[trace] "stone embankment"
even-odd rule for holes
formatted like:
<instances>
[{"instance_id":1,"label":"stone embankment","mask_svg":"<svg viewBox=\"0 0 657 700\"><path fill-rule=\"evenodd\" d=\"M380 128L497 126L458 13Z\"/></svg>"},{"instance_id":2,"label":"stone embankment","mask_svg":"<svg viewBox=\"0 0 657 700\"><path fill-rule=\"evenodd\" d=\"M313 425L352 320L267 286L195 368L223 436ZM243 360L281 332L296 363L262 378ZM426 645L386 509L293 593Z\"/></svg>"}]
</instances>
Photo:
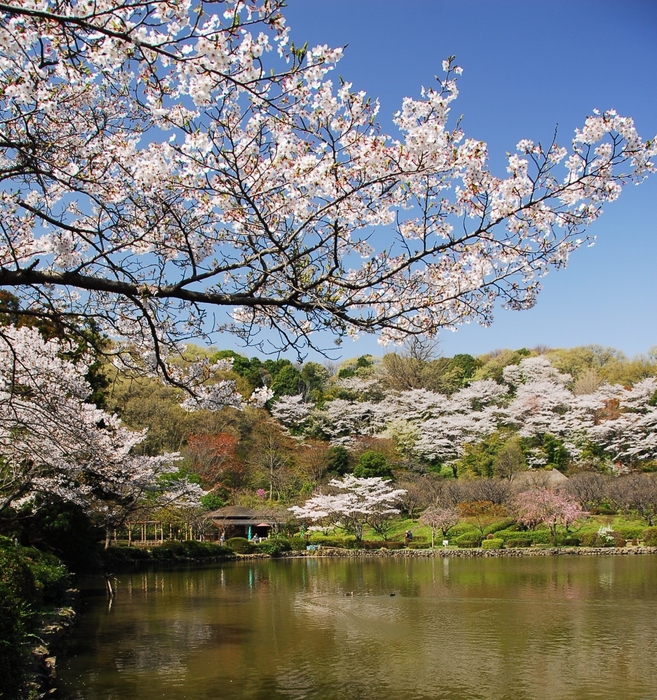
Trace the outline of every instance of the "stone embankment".
<instances>
[{"instance_id":1,"label":"stone embankment","mask_svg":"<svg viewBox=\"0 0 657 700\"><path fill-rule=\"evenodd\" d=\"M77 609L79 605L79 591L70 588L66 593L63 607L58 608L44 616L42 625L37 635L38 643L32 650L32 660L29 674L30 680L28 684L30 697L39 700L56 697L56 681L57 677L56 668L57 655L61 653L68 635L76 623L77 619Z\"/></svg>"},{"instance_id":2,"label":"stone embankment","mask_svg":"<svg viewBox=\"0 0 657 700\"><path fill-rule=\"evenodd\" d=\"M543 547L496 549L449 549L445 548L427 549L401 549L391 550L383 548L376 550L358 550L323 547L313 551L296 551L282 553L283 557L371 557L394 558L460 557L471 558L486 558L546 556L562 556L567 555L582 556L603 555L601 556L620 555L630 556L634 555L657 554L657 547L637 546L628 547L606 547L602 548L584 547Z\"/></svg>"}]
</instances>

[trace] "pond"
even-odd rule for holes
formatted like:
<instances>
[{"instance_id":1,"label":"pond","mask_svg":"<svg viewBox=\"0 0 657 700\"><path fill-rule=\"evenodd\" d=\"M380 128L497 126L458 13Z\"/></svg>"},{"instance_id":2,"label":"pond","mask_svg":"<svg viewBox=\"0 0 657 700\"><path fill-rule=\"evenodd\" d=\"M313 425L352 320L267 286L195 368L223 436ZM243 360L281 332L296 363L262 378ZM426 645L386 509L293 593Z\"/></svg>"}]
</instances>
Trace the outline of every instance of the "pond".
<instances>
[{"instance_id":1,"label":"pond","mask_svg":"<svg viewBox=\"0 0 657 700\"><path fill-rule=\"evenodd\" d=\"M491 558L377 558L254 560L173 571L153 571L120 575L116 599L109 608L100 583L86 598L84 613L59 668L61 697L70 700L231 700L235 699L408 700L655 700L657 691L654 656L657 645L657 555L636 556Z\"/></svg>"}]
</instances>

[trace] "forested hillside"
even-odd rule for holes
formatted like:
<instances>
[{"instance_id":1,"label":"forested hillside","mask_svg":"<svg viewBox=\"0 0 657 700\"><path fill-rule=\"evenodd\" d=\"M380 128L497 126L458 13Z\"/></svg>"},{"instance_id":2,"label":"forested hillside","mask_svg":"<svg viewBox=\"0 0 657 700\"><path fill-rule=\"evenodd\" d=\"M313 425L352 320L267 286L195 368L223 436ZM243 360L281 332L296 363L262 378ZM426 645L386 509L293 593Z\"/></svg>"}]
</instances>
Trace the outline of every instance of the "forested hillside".
<instances>
[{"instance_id":1,"label":"forested hillside","mask_svg":"<svg viewBox=\"0 0 657 700\"><path fill-rule=\"evenodd\" d=\"M217 380L232 380L244 396L261 387L269 387L273 395L264 408L185 411L180 405L183 395L153 379L130 380L115 372L106 393L106 403L129 427L149 429L140 449L151 455L178 450L183 457L181 472L199 481L210 494L204 501L209 508L229 503L250 504L263 500L288 505L307 498L324 481L350 472L359 477L380 476L393 478L410 492L427 492L425 481L447 478L499 477L511 480L519 471L556 469L568 475L585 471L607 474L657 470L657 358L653 353L629 359L617 350L595 346L566 349L501 350L482 356L436 357L432 346L418 342L380 358L364 356L336 364L248 358L229 351L214 352L191 348L190 352L233 362L231 371L218 373Z\"/></svg>"}]
</instances>

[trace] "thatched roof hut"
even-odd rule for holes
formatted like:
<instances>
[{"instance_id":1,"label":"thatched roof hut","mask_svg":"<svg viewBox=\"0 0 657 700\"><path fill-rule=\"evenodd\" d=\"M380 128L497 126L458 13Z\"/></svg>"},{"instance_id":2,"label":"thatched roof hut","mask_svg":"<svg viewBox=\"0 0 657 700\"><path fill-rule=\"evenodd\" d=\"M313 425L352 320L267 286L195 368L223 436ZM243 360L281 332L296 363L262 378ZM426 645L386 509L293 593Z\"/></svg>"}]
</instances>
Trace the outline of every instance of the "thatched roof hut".
<instances>
[{"instance_id":1,"label":"thatched roof hut","mask_svg":"<svg viewBox=\"0 0 657 700\"><path fill-rule=\"evenodd\" d=\"M267 537L272 528L276 528L283 522L272 509L254 509L238 506L227 506L207 513L205 517L221 532L225 533L227 537L236 536L250 536Z\"/></svg>"},{"instance_id":2,"label":"thatched roof hut","mask_svg":"<svg viewBox=\"0 0 657 700\"><path fill-rule=\"evenodd\" d=\"M513 477L512 484L515 490L522 491L535 488L547 488L554 489L562 486L568 481L568 477L555 469L548 470L532 469L517 473Z\"/></svg>"}]
</instances>

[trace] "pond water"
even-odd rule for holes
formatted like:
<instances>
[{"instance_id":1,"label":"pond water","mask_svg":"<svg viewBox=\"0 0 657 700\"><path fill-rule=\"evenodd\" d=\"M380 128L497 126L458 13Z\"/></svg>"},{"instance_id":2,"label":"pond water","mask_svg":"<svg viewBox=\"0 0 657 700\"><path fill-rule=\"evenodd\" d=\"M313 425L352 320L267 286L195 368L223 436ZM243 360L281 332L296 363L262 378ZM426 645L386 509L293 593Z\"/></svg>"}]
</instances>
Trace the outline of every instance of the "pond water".
<instances>
[{"instance_id":1,"label":"pond water","mask_svg":"<svg viewBox=\"0 0 657 700\"><path fill-rule=\"evenodd\" d=\"M67 700L237 700L317 699L326 700L657 700L657 555L634 556L498 558L328 559L316 558L235 562L204 568L122 574L114 602L109 609L101 584L87 596L83 615L69 645L69 655L59 666L61 696Z\"/></svg>"}]
</instances>

